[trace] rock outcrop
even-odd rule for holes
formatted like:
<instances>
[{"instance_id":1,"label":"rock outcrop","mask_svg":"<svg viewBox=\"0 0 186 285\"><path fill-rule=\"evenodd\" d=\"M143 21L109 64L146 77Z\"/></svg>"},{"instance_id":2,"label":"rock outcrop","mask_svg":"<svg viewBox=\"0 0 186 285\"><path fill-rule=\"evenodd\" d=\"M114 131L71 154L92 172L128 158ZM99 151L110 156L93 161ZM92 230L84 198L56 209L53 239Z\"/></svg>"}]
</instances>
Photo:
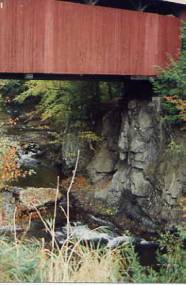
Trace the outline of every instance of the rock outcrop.
<instances>
[{"instance_id":1,"label":"rock outcrop","mask_svg":"<svg viewBox=\"0 0 186 285\"><path fill-rule=\"evenodd\" d=\"M179 218L179 209L177 201L182 192L181 164L179 159L177 159L177 153L168 149L173 135L170 129L161 119L161 104L158 98L152 99L137 100L135 99L128 102L122 101L119 105L114 107L103 119L103 129L102 133L103 141L96 154L87 167L89 177L95 188L94 198L99 200L110 209L121 222L124 215L135 221L144 225L149 229L155 229L160 225L173 223Z\"/></svg>"},{"instance_id":2,"label":"rock outcrop","mask_svg":"<svg viewBox=\"0 0 186 285\"><path fill-rule=\"evenodd\" d=\"M126 228L126 223L131 225L127 228L143 227L149 231L154 232L161 227L169 226L178 221L180 209L178 201L183 192L184 178L183 170L184 166L180 156L180 152L174 149L174 145L180 147L184 140L179 141L180 135L179 130L175 136L172 130L162 119L161 99L157 98L148 98L128 99L122 99L112 104L112 108L104 115L102 122L102 131L101 136L102 140L97 147L95 153L86 152L84 147L79 170L86 169L83 174L87 173L87 185L83 187L82 183L76 183L73 185L72 194L77 200L77 204L86 210L98 214L108 215L110 220L122 228ZM66 146L67 154L70 146L73 150L73 140ZM74 159L69 161L72 169L75 163Z\"/></svg>"},{"instance_id":3,"label":"rock outcrop","mask_svg":"<svg viewBox=\"0 0 186 285\"><path fill-rule=\"evenodd\" d=\"M74 167L77 157L78 150L81 150L81 156L79 162L78 168L78 172L82 172L81 173L85 172L85 169L92 156L92 151L89 147L88 143L80 138L79 133L74 132L70 132L63 136L62 150L63 166L63 172L68 175Z\"/></svg>"},{"instance_id":4,"label":"rock outcrop","mask_svg":"<svg viewBox=\"0 0 186 285\"><path fill-rule=\"evenodd\" d=\"M1 190L0 195L0 232L4 231L8 232L9 228L13 227L15 221L18 228L24 224L28 224L29 218L30 221L35 219L40 220L40 219L37 215L37 211L41 211L42 214L50 214L49 211L53 209L54 203L59 201L64 196L54 188L40 188L30 187L22 188L14 187L10 187L7 189ZM32 216L31 218L30 213Z\"/></svg>"}]
</instances>

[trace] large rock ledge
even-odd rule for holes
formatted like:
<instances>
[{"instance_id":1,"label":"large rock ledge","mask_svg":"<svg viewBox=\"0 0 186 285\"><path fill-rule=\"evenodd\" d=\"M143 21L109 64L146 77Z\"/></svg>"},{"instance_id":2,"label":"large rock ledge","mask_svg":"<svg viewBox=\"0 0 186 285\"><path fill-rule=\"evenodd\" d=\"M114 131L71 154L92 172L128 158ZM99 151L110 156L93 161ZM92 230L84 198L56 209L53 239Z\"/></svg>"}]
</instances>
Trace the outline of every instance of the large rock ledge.
<instances>
[{"instance_id":1,"label":"large rock ledge","mask_svg":"<svg viewBox=\"0 0 186 285\"><path fill-rule=\"evenodd\" d=\"M184 161L177 158L175 152L169 153L168 146L173 138L178 144L183 144L185 139L184 134L177 130L175 137L173 132L166 124L162 122L161 115L162 111L160 101L157 97L152 99L145 99L116 102L103 118L102 123L102 140L97 147L94 153L87 150L87 145L78 144L76 139L66 140L66 146L63 150L67 168L71 173L73 168L76 157L68 157L68 152L75 154L80 147L80 158L78 171L70 194L71 219L75 216L75 220L84 220L88 219L92 216L96 217L96 224L102 225L103 219L121 229L127 229L134 233L139 232L147 232L154 233L163 228L169 227L173 224L178 222L180 215L180 209L178 201L184 192L183 185L185 185L184 168ZM25 188L9 187L8 191L1 192L0 199L0 205L2 209L0 212L0 223L2 227L13 223L14 212L17 208L17 218L21 220L24 212L28 223L28 216L38 209L42 211L42 207L49 214L49 207L53 215L54 200L57 199L59 206L66 209L66 191L70 185L71 177L62 181L58 195L55 188L39 188L29 187Z\"/></svg>"},{"instance_id":2,"label":"large rock ledge","mask_svg":"<svg viewBox=\"0 0 186 285\"><path fill-rule=\"evenodd\" d=\"M128 102L122 101L117 104L104 116L102 126L102 143L100 143L94 156L87 165L87 178L90 184L88 192L87 187L81 187L80 191L76 189L74 193L82 206L86 207L88 199L90 208L90 204L94 205L96 212L96 205L100 205L98 213L101 212L101 208L105 209L108 214L118 220L121 225L126 218L140 226L142 225L149 230L154 230L163 225L168 225L177 223L179 216L179 208L178 201L182 194L183 190L183 162L174 157L175 153L170 154L168 151L168 146L172 138L176 141L179 136L175 137L173 131L162 120L161 102L159 98L150 98L148 99L132 100ZM181 143L184 143L182 138Z\"/></svg>"},{"instance_id":3,"label":"large rock ledge","mask_svg":"<svg viewBox=\"0 0 186 285\"><path fill-rule=\"evenodd\" d=\"M12 228L14 223L21 229L28 225L29 220L41 220L37 213L40 212L41 216L46 217L50 216L52 211L53 216L53 210L55 201L58 203L63 197L62 193L57 193L57 190L54 188L40 188L30 187L22 188L14 187L10 187L7 189L1 190L0 195L0 232L8 232Z\"/></svg>"},{"instance_id":4,"label":"large rock ledge","mask_svg":"<svg viewBox=\"0 0 186 285\"><path fill-rule=\"evenodd\" d=\"M59 191L57 194L57 189L53 188L40 188L32 187L20 188L14 187L16 188L10 188L9 191L13 193L13 194L16 199L16 205L21 207L22 210L33 210L37 208L41 207L47 204L52 203L61 199L62 195Z\"/></svg>"}]
</instances>

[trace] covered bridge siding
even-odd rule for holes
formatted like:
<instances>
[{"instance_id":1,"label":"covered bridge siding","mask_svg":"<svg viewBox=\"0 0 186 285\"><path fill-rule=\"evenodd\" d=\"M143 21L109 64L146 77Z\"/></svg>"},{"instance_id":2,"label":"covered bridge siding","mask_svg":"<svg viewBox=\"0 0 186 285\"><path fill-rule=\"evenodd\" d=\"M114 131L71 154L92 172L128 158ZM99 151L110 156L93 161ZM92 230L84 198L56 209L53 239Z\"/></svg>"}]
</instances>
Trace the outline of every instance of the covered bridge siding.
<instances>
[{"instance_id":1,"label":"covered bridge siding","mask_svg":"<svg viewBox=\"0 0 186 285\"><path fill-rule=\"evenodd\" d=\"M167 55L170 54L174 57L178 56L180 45L180 23L179 19L172 16L162 16L157 14L145 13L134 11L85 5L53 0L3 0L3 4L0 9L0 76L13 73L26 74L30 73L35 74L87 75L138 75L151 76L157 73L156 66L165 66L167 62Z\"/></svg>"}]
</instances>

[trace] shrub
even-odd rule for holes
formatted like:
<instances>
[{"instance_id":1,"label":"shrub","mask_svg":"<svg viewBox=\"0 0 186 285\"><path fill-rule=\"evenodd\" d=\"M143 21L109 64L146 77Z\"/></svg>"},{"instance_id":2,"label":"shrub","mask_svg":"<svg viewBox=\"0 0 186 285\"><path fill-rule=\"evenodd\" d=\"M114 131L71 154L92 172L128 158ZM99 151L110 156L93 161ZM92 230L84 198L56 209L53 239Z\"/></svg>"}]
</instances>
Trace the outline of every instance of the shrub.
<instances>
[{"instance_id":1,"label":"shrub","mask_svg":"<svg viewBox=\"0 0 186 285\"><path fill-rule=\"evenodd\" d=\"M182 34L183 42L181 54L180 58L177 62L170 58L170 66L165 69L160 68L160 73L158 77L153 81L153 87L156 94L162 96L163 100L163 105L165 114L164 115L164 119L169 122L175 124L183 124L186 120L186 106L185 102L186 96L186 21L183 24L183 30Z\"/></svg>"},{"instance_id":2,"label":"shrub","mask_svg":"<svg viewBox=\"0 0 186 285\"><path fill-rule=\"evenodd\" d=\"M6 240L1 236L0 241L0 282L90 282L118 282L153 283L180 283L185 281L186 258L186 253L182 242L186 237L184 229L178 231L177 235L173 235L169 233L162 234L160 238L160 248L157 254L157 259L158 271L151 267L144 267L140 264L138 256L132 244L124 245L116 249L100 248L101 247L93 248L89 245L82 245L77 241L67 240L65 244L60 248L50 250L46 248L44 243L41 243L35 240L25 241L15 243Z\"/></svg>"},{"instance_id":3,"label":"shrub","mask_svg":"<svg viewBox=\"0 0 186 285\"><path fill-rule=\"evenodd\" d=\"M18 151L19 147L18 143L14 142L10 140L3 134L0 138L0 188L6 187L7 185L16 180L20 177L24 177L29 174L29 171L25 171L21 170L21 168L19 164L19 160Z\"/></svg>"}]
</instances>

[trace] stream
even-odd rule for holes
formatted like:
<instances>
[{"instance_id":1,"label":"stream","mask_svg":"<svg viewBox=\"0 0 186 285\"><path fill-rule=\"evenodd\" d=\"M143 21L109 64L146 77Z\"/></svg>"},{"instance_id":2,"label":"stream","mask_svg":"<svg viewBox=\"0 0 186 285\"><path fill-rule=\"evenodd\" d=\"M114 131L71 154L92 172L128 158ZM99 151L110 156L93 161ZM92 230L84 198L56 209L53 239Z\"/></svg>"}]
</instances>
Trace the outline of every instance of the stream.
<instances>
[{"instance_id":1,"label":"stream","mask_svg":"<svg viewBox=\"0 0 186 285\"><path fill-rule=\"evenodd\" d=\"M34 170L34 174L30 177L26 177L26 179L19 179L18 184L21 187L29 186L38 187L56 187L57 176L60 174L58 169L50 164L43 156L39 156L41 151L40 144L46 143L48 138L48 134L46 130L41 130L37 129L32 126L28 127L21 123L18 123L13 127L8 124L11 118L10 114L8 114L4 108L0 107L0 124L4 134L12 141L15 141L21 144L21 149L19 153L20 157L20 163L25 169L30 168Z\"/></svg>"},{"instance_id":2,"label":"stream","mask_svg":"<svg viewBox=\"0 0 186 285\"><path fill-rule=\"evenodd\" d=\"M0 107L0 125L4 135L13 141L17 142L21 145L21 149L19 150L20 164L24 169L32 168L33 174L25 178L21 178L12 185L15 187L22 188L31 187L56 188L57 182L57 177L61 175L60 170L49 162L42 153L42 145L48 143L49 131L44 129L38 129L32 126L25 125L19 122L13 126L9 124L12 114L10 111ZM71 227L71 235L83 241L90 242L100 243L110 248L115 247L121 244L131 242L131 237L118 233L115 229L104 226L104 222L99 228L99 230L93 229L82 220L77 222L74 217ZM7 231L12 234L14 230L13 224L13 220L15 209L15 197L11 192L5 191L0 193L0 235ZM148 242L142 238L135 239L136 249L139 254L142 265L152 265L156 264L155 253L158 245L152 242ZM43 224L40 219L37 218L32 220L27 231L27 238L49 238L48 234L43 226ZM65 239L67 230L65 225L64 218L62 218L61 210L57 208L56 227L56 239L61 245ZM26 228L28 225L28 217L18 222L16 226L17 233L22 235L22 228ZM46 217L49 218L53 215L53 206L48 205L43 212L47 213ZM93 217L91 218L95 220L97 218Z\"/></svg>"}]
</instances>

